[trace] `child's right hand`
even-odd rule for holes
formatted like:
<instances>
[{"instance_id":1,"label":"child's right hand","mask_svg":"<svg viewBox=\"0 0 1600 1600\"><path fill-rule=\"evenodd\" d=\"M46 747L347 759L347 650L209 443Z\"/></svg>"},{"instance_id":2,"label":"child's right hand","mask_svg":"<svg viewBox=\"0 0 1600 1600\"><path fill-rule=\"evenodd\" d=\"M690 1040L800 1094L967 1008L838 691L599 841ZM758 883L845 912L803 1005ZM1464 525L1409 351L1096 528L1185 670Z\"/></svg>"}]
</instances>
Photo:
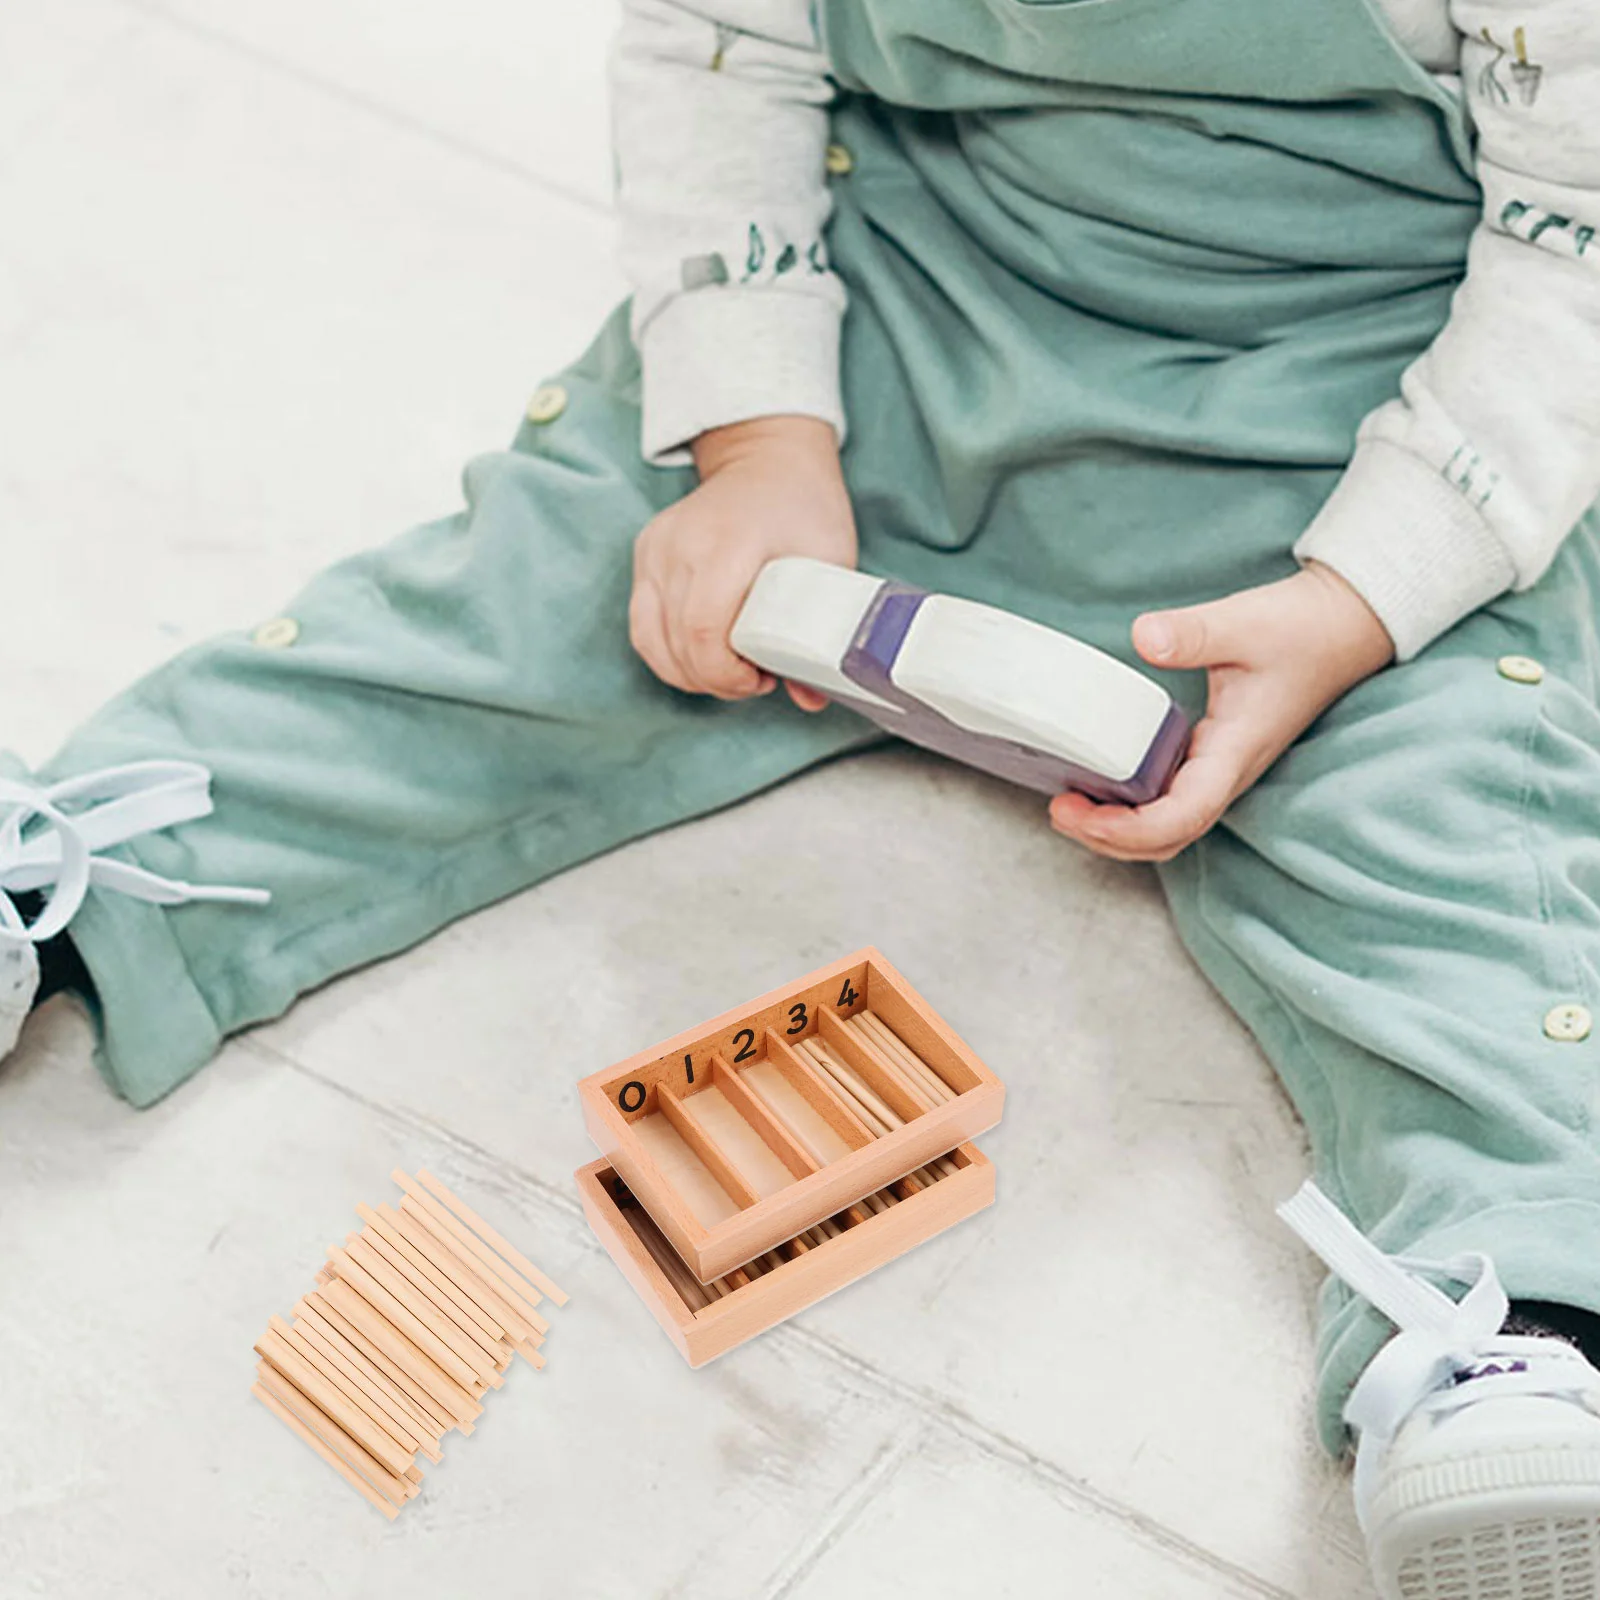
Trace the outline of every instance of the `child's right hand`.
<instances>
[{"instance_id":1,"label":"child's right hand","mask_svg":"<svg viewBox=\"0 0 1600 1600\"><path fill-rule=\"evenodd\" d=\"M753 581L766 561L794 554L854 567L857 551L856 529L832 425L811 417L778 415L704 432L691 445L701 480L699 487L648 522L636 541L629 619L631 644L659 678L678 689L736 700L770 691L776 680L731 651L728 635ZM790 686L791 695L804 709L815 710L825 701L813 692Z\"/></svg>"}]
</instances>

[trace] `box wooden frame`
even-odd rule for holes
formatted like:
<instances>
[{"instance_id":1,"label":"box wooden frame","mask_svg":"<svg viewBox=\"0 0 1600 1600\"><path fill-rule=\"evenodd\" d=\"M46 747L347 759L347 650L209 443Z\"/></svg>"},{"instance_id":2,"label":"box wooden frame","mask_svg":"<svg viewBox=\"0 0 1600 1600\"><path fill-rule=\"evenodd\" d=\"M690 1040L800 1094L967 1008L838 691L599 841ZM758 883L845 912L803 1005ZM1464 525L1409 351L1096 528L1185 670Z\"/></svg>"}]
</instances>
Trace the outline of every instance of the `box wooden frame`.
<instances>
[{"instance_id":1,"label":"box wooden frame","mask_svg":"<svg viewBox=\"0 0 1600 1600\"><path fill-rule=\"evenodd\" d=\"M796 1256L696 1311L683 1299L626 1218L616 1188L618 1173L609 1160L599 1159L578 1170L576 1177L585 1214L604 1247L691 1366L705 1364L991 1204L995 1194L995 1169L975 1146L964 1144L946 1153L958 1170L885 1211L865 1217L837 1237Z\"/></svg>"},{"instance_id":2,"label":"box wooden frame","mask_svg":"<svg viewBox=\"0 0 1600 1600\"><path fill-rule=\"evenodd\" d=\"M587 1126L599 1149L702 1285L712 1283L998 1123L1003 1109L1004 1086L916 990L875 948L867 947L582 1080L578 1088ZM773 1061L851 1146L851 1154L820 1166L764 1112L760 1102L738 1081L737 1064L764 1057ZM714 1083L732 1100L797 1180L763 1199L749 1190L694 1114L694 1095ZM743 1208L713 1227L704 1226L631 1130L634 1122L660 1111ZM957 1093L931 1110L907 1095L905 1083L860 1049L855 1033L841 1022L870 1008ZM906 1122L876 1139L793 1045L819 1034Z\"/></svg>"}]
</instances>

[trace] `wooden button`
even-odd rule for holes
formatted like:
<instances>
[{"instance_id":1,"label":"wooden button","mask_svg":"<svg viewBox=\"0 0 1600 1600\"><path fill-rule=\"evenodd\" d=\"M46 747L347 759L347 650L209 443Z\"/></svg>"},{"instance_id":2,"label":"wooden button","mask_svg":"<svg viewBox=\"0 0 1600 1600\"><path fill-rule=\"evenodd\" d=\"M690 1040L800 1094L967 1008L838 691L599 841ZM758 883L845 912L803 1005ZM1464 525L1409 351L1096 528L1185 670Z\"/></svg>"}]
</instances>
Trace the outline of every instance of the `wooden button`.
<instances>
[{"instance_id":1,"label":"wooden button","mask_svg":"<svg viewBox=\"0 0 1600 1600\"><path fill-rule=\"evenodd\" d=\"M1532 685L1543 681L1544 669L1541 663L1532 658L1519 655L1505 655L1497 661L1497 670L1504 678L1519 683Z\"/></svg>"},{"instance_id":2,"label":"wooden button","mask_svg":"<svg viewBox=\"0 0 1600 1600\"><path fill-rule=\"evenodd\" d=\"M830 175L845 176L852 172L854 165L854 159L851 152L845 145L838 143L830 143L827 147L825 155L825 168Z\"/></svg>"},{"instance_id":3,"label":"wooden button","mask_svg":"<svg viewBox=\"0 0 1600 1600\"><path fill-rule=\"evenodd\" d=\"M1564 1042L1578 1042L1588 1037L1592 1027L1592 1017L1587 1007L1574 1003L1565 1003L1552 1008L1546 1013L1543 1025L1545 1034L1553 1040Z\"/></svg>"},{"instance_id":4,"label":"wooden button","mask_svg":"<svg viewBox=\"0 0 1600 1600\"><path fill-rule=\"evenodd\" d=\"M568 406L568 392L560 385L550 384L538 389L529 402L526 413L528 420L536 424L546 424L560 417Z\"/></svg>"},{"instance_id":5,"label":"wooden button","mask_svg":"<svg viewBox=\"0 0 1600 1600\"><path fill-rule=\"evenodd\" d=\"M260 648L277 649L292 646L298 639L301 627L293 617L282 616L271 620L257 627L252 634L252 643Z\"/></svg>"}]
</instances>

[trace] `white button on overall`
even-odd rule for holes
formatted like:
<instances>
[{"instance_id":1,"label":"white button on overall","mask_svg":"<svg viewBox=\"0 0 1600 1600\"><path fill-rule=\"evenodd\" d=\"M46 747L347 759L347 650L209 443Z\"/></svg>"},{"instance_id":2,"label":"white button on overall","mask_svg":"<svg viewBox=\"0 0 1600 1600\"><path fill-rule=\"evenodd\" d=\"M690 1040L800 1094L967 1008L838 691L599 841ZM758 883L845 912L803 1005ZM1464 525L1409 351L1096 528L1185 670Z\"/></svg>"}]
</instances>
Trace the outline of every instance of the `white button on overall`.
<instances>
[{"instance_id":1,"label":"white button on overall","mask_svg":"<svg viewBox=\"0 0 1600 1600\"><path fill-rule=\"evenodd\" d=\"M526 414L529 420L536 424L546 424L560 417L567 407L568 397L566 390L560 385L551 384L539 388L528 403Z\"/></svg>"},{"instance_id":2,"label":"white button on overall","mask_svg":"<svg viewBox=\"0 0 1600 1600\"><path fill-rule=\"evenodd\" d=\"M846 176L854 169L854 159L852 153L847 147L839 143L829 143L825 153L825 168L828 173L837 176Z\"/></svg>"},{"instance_id":3,"label":"white button on overall","mask_svg":"<svg viewBox=\"0 0 1600 1600\"><path fill-rule=\"evenodd\" d=\"M271 620L257 627L251 636L253 644L259 647L272 649L290 647L297 641L300 631L299 623L292 617L283 616Z\"/></svg>"},{"instance_id":4,"label":"white button on overall","mask_svg":"<svg viewBox=\"0 0 1600 1600\"><path fill-rule=\"evenodd\" d=\"M1501 676L1514 682L1531 685L1541 682L1544 675L1544 669L1541 663L1532 658L1519 655L1505 655L1498 659L1496 666Z\"/></svg>"},{"instance_id":5,"label":"white button on overall","mask_svg":"<svg viewBox=\"0 0 1600 1600\"><path fill-rule=\"evenodd\" d=\"M1564 1042L1576 1042L1587 1038L1592 1028L1592 1015L1586 1007L1573 1003L1566 1003L1550 1008L1544 1019L1544 1033L1553 1040Z\"/></svg>"}]
</instances>

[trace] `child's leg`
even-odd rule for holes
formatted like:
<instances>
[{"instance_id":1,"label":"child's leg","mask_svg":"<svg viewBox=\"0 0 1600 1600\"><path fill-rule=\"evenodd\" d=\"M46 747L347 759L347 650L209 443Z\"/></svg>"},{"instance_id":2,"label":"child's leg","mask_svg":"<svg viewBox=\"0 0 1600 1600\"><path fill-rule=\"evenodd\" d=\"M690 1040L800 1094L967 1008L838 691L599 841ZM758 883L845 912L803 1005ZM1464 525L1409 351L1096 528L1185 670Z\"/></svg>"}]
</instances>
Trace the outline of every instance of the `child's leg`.
<instances>
[{"instance_id":1,"label":"child's leg","mask_svg":"<svg viewBox=\"0 0 1600 1600\"><path fill-rule=\"evenodd\" d=\"M1600 519L1589 519L1536 588L1476 614L1413 661L1378 674L1336 705L1201 842L1161 870L1181 934L1211 979L1250 1025L1284 1079L1310 1130L1320 1183L1383 1250L1439 1259L1473 1249L1491 1255L1512 1298L1600 1312L1600 1144L1595 1135L1600 1039L1589 1018L1600 1003ZM1341 1443L1343 1396L1390 1329L1367 1306L1330 1287L1322 1343L1321 1426L1330 1449Z\"/></svg>"},{"instance_id":2,"label":"child's leg","mask_svg":"<svg viewBox=\"0 0 1600 1600\"><path fill-rule=\"evenodd\" d=\"M451 919L631 837L742 797L840 749L866 742L871 730L841 713L806 718L779 698L733 706L665 689L630 651L627 618L633 536L652 514L691 486L692 475L644 467L638 458L637 364L619 315L580 364L560 379L567 401L559 415L525 424L512 451L474 462L467 474L467 510L329 570L286 607L282 626L219 638L181 656L112 703L70 739L42 779L148 758L190 758L212 769L216 812L204 820L140 838L125 855L167 878L270 888L269 907L189 905L163 910L111 892L92 892L70 929L97 991L107 1075L134 1102L149 1103L205 1062L227 1032L282 1012L297 995L337 973L408 946Z\"/></svg>"}]
</instances>

